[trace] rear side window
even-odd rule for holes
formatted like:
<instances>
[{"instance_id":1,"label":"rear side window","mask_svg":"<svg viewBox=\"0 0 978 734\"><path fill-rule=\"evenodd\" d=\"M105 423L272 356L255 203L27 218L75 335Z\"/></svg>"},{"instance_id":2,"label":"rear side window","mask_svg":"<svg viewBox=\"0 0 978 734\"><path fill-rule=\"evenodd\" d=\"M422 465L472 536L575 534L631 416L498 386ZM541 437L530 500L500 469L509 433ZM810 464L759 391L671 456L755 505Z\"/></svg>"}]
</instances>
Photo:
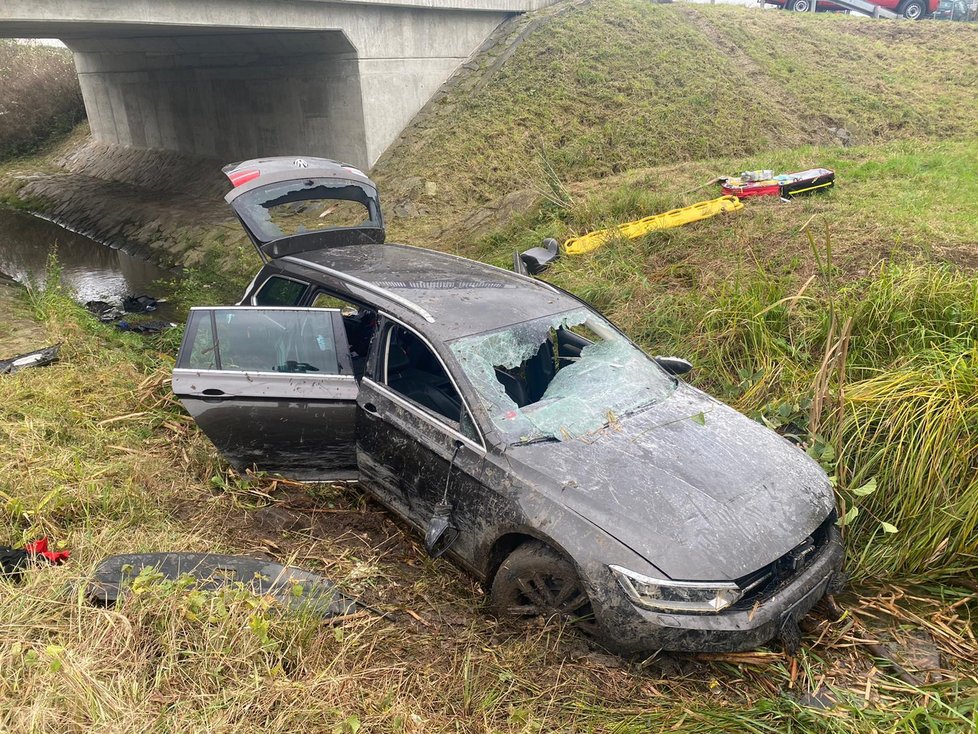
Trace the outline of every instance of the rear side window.
<instances>
[{"instance_id":1,"label":"rear side window","mask_svg":"<svg viewBox=\"0 0 978 734\"><path fill-rule=\"evenodd\" d=\"M257 293L254 298L255 305L264 306L294 306L298 304L307 287L306 283L279 276L272 276L266 280Z\"/></svg>"},{"instance_id":2,"label":"rear side window","mask_svg":"<svg viewBox=\"0 0 978 734\"><path fill-rule=\"evenodd\" d=\"M188 323L187 340L178 360L178 367L188 369L259 372L301 373L315 375L352 374L347 343L338 312L333 310L278 309L268 308L217 308L213 309L193 309Z\"/></svg>"},{"instance_id":3,"label":"rear side window","mask_svg":"<svg viewBox=\"0 0 978 734\"><path fill-rule=\"evenodd\" d=\"M188 338L192 336L192 341L188 342L185 348L189 347L189 353L182 352L180 356L181 366L194 369L215 369L215 347L213 323L208 312L206 318L199 317L207 312L201 312L200 316L192 312L188 328Z\"/></svg>"}]
</instances>

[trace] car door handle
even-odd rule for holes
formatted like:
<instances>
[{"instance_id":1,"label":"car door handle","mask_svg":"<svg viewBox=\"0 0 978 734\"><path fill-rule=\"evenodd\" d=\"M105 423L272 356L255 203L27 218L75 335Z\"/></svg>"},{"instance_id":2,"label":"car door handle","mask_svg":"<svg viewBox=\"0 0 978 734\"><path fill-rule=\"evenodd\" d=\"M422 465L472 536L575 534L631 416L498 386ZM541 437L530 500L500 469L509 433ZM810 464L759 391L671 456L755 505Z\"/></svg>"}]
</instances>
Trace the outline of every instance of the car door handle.
<instances>
[{"instance_id":1,"label":"car door handle","mask_svg":"<svg viewBox=\"0 0 978 734\"><path fill-rule=\"evenodd\" d=\"M377 406L370 402L366 402L368 403L364 403L363 407L366 412L376 415L377 413Z\"/></svg>"},{"instance_id":2,"label":"car door handle","mask_svg":"<svg viewBox=\"0 0 978 734\"><path fill-rule=\"evenodd\" d=\"M201 391L203 395L211 397L215 397L222 396L226 394L223 390L215 388L208 388Z\"/></svg>"}]
</instances>

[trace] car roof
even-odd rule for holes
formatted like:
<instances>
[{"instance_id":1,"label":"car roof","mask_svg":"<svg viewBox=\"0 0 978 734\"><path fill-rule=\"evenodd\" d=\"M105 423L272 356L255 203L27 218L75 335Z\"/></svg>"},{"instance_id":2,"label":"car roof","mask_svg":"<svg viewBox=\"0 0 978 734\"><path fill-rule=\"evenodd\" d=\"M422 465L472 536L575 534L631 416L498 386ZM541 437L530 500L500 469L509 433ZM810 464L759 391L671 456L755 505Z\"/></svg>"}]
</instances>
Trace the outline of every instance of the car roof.
<instances>
[{"instance_id":1,"label":"car roof","mask_svg":"<svg viewBox=\"0 0 978 734\"><path fill-rule=\"evenodd\" d=\"M543 282L477 261L427 249L398 244L354 245L306 252L276 261L281 265L283 260L322 272L324 268L368 284L374 301L378 295L394 304L395 315L425 322L425 329L446 340L484 332L581 307L582 303L570 295Z\"/></svg>"}]
</instances>

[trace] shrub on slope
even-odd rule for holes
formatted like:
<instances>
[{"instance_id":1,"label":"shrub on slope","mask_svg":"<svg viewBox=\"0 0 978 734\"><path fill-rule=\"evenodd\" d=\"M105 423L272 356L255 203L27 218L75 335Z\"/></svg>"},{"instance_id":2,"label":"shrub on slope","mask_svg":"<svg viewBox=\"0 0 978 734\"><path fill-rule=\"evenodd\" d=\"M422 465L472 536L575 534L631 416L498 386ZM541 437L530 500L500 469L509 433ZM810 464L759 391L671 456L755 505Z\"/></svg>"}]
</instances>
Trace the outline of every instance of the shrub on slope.
<instances>
[{"instance_id":1,"label":"shrub on slope","mask_svg":"<svg viewBox=\"0 0 978 734\"><path fill-rule=\"evenodd\" d=\"M66 132L84 117L84 109L81 93L70 52L64 49L0 40L0 159L27 152L54 135Z\"/></svg>"}]
</instances>

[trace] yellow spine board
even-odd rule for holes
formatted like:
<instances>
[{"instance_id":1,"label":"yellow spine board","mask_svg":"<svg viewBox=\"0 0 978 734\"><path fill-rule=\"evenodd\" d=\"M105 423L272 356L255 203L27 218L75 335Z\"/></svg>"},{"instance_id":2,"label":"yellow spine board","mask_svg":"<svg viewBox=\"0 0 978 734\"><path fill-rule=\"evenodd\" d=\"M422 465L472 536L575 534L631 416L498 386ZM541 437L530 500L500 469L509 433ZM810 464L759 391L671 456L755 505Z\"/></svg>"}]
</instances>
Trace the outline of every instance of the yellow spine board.
<instances>
[{"instance_id":1,"label":"yellow spine board","mask_svg":"<svg viewBox=\"0 0 978 734\"><path fill-rule=\"evenodd\" d=\"M672 228L713 217L720 213L736 211L743 208L743 203L735 196L723 196L716 199L700 202L690 206L647 217L639 220L622 224L617 227L588 233L579 237L568 239L563 246L564 252L569 255L579 255L591 252L599 248L616 237L635 239L653 231Z\"/></svg>"}]
</instances>

